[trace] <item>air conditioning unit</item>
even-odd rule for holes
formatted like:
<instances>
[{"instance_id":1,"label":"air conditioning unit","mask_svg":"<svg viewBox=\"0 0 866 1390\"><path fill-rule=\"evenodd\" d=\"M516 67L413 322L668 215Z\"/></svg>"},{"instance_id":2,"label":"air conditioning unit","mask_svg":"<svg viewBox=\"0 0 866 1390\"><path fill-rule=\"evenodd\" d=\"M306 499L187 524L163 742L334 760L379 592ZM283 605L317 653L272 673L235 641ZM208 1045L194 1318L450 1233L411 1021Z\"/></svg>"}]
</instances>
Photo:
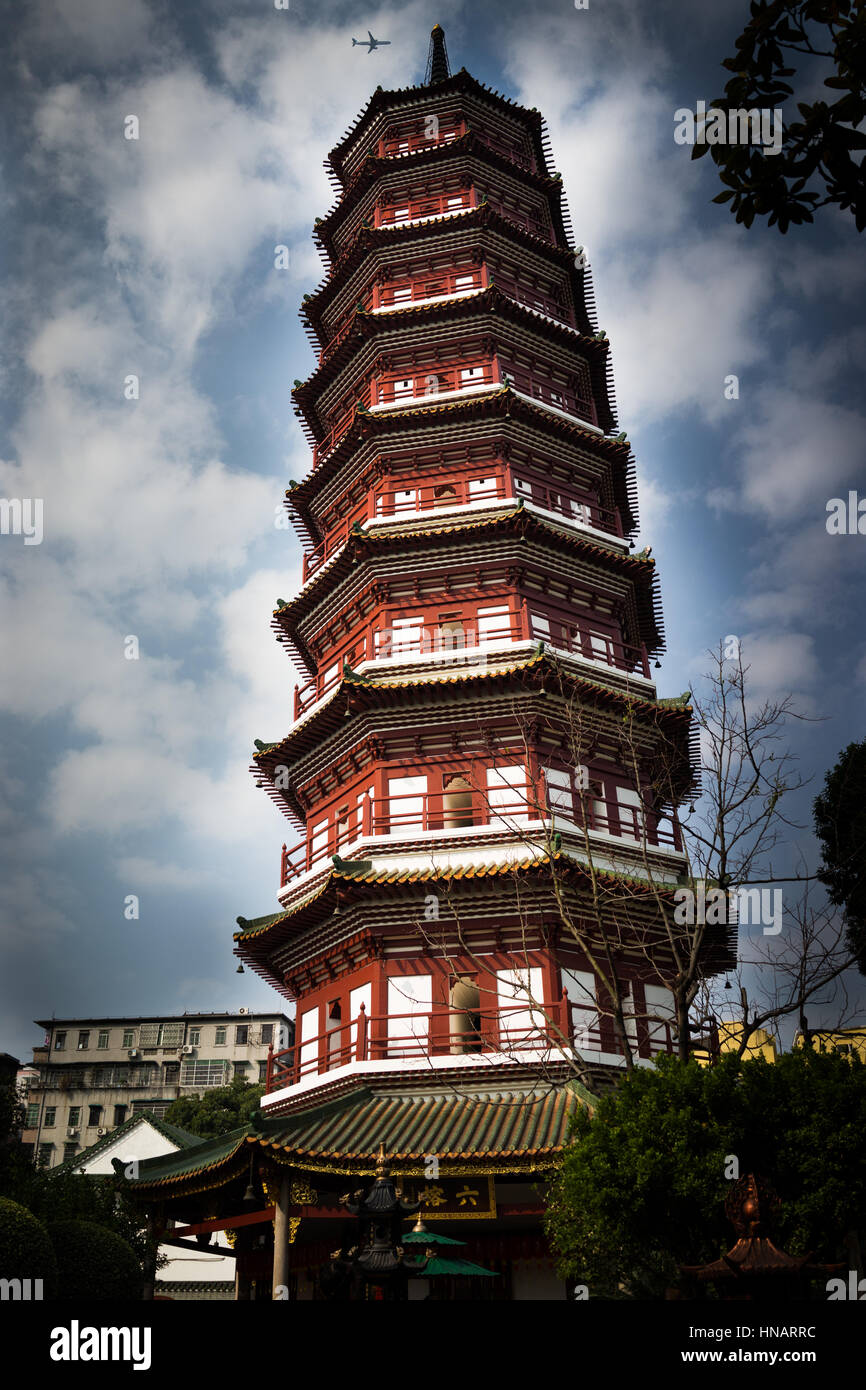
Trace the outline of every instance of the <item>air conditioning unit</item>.
<instances>
[{"instance_id":1,"label":"air conditioning unit","mask_svg":"<svg viewBox=\"0 0 866 1390\"><path fill-rule=\"evenodd\" d=\"M97 1135L101 1137L108 1133L107 1128L97 1128Z\"/></svg>"},{"instance_id":2,"label":"air conditioning unit","mask_svg":"<svg viewBox=\"0 0 866 1390\"><path fill-rule=\"evenodd\" d=\"M241 1015L246 1015L250 1014L251 1010L246 1007L241 1007L237 1012Z\"/></svg>"},{"instance_id":3,"label":"air conditioning unit","mask_svg":"<svg viewBox=\"0 0 866 1390\"><path fill-rule=\"evenodd\" d=\"M188 1044L184 1044L180 1050L182 1054L188 1056L193 1054L194 1050L193 1046Z\"/></svg>"},{"instance_id":4,"label":"air conditioning unit","mask_svg":"<svg viewBox=\"0 0 866 1390\"><path fill-rule=\"evenodd\" d=\"M130 1059L138 1057L139 1053L138 1049L133 1048L128 1050L128 1056Z\"/></svg>"},{"instance_id":5,"label":"air conditioning unit","mask_svg":"<svg viewBox=\"0 0 866 1390\"><path fill-rule=\"evenodd\" d=\"M68 1138L78 1137L79 1132L78 1128L74 1127L68 1127L66 1132Z\"/></svg>"}]
</instances>

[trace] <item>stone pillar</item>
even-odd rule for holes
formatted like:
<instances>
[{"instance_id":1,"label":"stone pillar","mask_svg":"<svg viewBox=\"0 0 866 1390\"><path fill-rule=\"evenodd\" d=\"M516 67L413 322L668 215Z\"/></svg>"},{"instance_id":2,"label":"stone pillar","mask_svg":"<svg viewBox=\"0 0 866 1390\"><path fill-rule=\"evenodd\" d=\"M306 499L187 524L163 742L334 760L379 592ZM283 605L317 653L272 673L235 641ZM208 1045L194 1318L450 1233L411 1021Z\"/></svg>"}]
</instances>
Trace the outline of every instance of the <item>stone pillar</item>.
<instances>
[{"instance_id":1,"label":"stone pillar","mask_svg":"<svg viewBox=\"0 0 866 1390\"><path fill-rule=\"evenodd\" d=\"M273 1266L272 1298L286 1298L283 1290L288 1286L289 1266L289 1239L290 1227L289 1216L291 1181L290 1176L286 1175L280 1181L278 1196L275 1204Z\"/></svg>"}]
</instances>

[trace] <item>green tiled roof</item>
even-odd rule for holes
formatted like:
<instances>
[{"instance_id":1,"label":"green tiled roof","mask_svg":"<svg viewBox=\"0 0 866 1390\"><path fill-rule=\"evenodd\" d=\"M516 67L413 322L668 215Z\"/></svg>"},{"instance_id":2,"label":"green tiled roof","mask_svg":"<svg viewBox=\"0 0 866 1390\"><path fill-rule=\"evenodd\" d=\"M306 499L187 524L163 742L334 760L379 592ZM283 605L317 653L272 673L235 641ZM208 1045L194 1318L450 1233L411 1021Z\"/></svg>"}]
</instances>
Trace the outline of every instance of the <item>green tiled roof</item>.
<instances>
[{"instance_id":1,"label":"green tiled roof","mask_svg":"<svg viewBox=\"0 0 866 1390\"><path fill-rule=\"evenodd\" d=\"M473 1163L492 1172L536 1171L551 1167L567 1142L570 1119L578 1105L594 1106L595 1098L579 1082L573 1081L559 1089L547 1088L540 1094L505 1087L476 1095L456 1095L451 1089L444 1093L379 1093L367 1088L300 1112L268 1119L260 1112L248 1126L184 1152L142 1161L137 1180L126 1180L130 1189L144 1191L171 1186L180 1190L187 1181L228 1167L241 1149L254 1145L272 1153L278 1161L310 1170L361 1175L374 1172L379 1144L385 1142L390 1162L403 1172L423 1171L425 1156L435 1152L443 1165ZM245 1156L237 1166L239 1173L247 1162Z\"/></svg>"}]
</instances>

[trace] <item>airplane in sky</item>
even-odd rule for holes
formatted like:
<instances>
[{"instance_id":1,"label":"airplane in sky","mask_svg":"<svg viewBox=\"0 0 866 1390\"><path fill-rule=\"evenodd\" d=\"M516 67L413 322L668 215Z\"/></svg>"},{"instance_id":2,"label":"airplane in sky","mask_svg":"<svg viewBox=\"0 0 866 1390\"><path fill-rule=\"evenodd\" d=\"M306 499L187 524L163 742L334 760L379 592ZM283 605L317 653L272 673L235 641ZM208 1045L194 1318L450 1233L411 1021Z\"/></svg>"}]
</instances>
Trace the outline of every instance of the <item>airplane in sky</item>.
<instances>
[{"instance_id":1,"label":"airplane in sky","mask_svg":"<svg viewBox=\"0 0 866 1390\"><path fill-rule=\"evenodd\" d=\"M352 43L353 46L366 46L368 49L368 53L370 53L380 46L390 45L390 41L375 39L368 29L368 40L357 41L353 36Z\"/></svg>"}]
</instances>

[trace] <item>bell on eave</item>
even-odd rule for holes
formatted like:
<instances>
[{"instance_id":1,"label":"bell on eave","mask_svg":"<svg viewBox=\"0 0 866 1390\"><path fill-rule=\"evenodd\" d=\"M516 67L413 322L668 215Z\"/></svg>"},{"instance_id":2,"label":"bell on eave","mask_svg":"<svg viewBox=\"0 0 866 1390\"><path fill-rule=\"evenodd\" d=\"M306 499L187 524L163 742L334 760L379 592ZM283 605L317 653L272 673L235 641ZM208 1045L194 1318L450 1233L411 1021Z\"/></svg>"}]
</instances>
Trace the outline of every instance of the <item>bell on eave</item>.
<instances>
[{"instance_id":1,"label":"bell on eave","mask_svg":"<svg viewBox=\"0 0 866 1390\"><path fill-rule=\"evenodd\" d=\"M237 968L236 973L240 974L245 973L244 968L242 963L239 963Z\"/></svg>"}]
</instances>

